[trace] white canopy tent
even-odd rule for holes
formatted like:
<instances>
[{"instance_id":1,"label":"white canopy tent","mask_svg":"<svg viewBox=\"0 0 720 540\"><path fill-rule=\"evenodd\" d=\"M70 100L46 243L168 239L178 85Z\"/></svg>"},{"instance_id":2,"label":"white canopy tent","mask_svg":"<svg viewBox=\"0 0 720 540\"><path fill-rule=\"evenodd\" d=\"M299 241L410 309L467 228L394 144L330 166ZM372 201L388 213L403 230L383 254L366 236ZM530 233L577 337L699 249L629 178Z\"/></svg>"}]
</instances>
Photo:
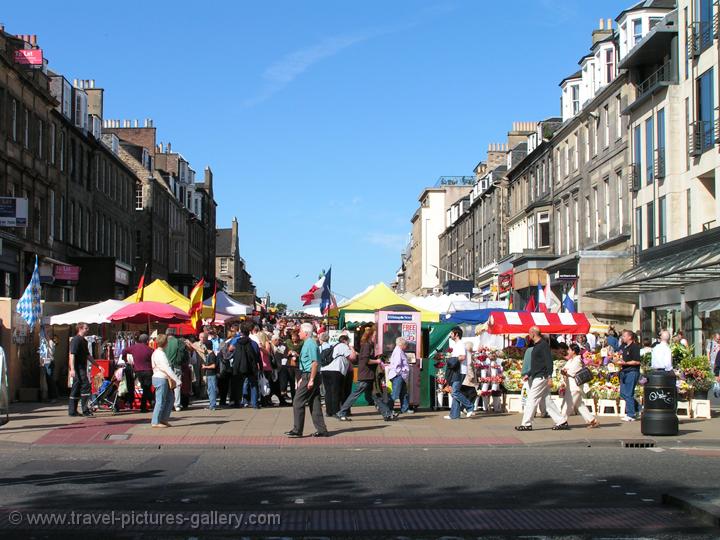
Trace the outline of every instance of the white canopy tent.
<instances>
[{"instance_id":1,"label":"white canopy tent","mask_svg":"<svg viewBox=\"0 0 720 540\"><path fill-rule=\"evenodd\" d=\"M122 308L128 305L125 301L111 299L100 303L65 313L48 317L46 319L47 324L54 325L66 325L77 324L83 322L89 324L102 324L111 322L108 317Z\"/></svg>"},{"instance_id":2,"label":"white canopy tent","mask_svg":"<svg viewBox=\"0 0 720 540\"><path fill-rule=\"evenodd\" d=\"M240 316L247 315L253 312L252 307L236 301L226 293L222 291L218 291L216 297L216 312L223 315ZM204 301L204 305L208 306L212 306L212 297Z\"/></svg>"}]
</instances>

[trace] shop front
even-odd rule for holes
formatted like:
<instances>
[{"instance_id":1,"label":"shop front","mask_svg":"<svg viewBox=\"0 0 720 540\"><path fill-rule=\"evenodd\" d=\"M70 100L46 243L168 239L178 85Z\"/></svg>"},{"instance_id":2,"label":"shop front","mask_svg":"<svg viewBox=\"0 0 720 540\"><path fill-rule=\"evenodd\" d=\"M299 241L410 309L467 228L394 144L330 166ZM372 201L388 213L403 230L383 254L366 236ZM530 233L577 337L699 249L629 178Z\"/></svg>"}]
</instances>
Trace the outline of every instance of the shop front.
<instances>
[{"instance_id":1,"label":"shop front","mask_svg":"<svg viewBox=\"0 0 720 540\"><path fill-rule=\"evenodd\" d=\"M674 333L682 331L690 343L695 345L695 353L702 354L706 343L713 333L720 331L720 252L717 248L720 238L720 229L715 229L641 252L638 263L635 267L604 283L601 287L592 290L587 293L597 298L611 299L615 302L637 303L640 313L640 328L643 336L656 336L661 330L666 329Z\"/></svg>"},{"instance_id":2,"label":"shop front","mask_svg":"<svg viewBox=\"0 0 720 540\"><path fill-rule=\"evenodd\" d=\"M128 296L135 288L130 279L133 268L110 257L78 257L71 260L81 268L76 295L76 300L83 302L96 302L111 299L122 299Z\"/></svg>"}]
</instances>

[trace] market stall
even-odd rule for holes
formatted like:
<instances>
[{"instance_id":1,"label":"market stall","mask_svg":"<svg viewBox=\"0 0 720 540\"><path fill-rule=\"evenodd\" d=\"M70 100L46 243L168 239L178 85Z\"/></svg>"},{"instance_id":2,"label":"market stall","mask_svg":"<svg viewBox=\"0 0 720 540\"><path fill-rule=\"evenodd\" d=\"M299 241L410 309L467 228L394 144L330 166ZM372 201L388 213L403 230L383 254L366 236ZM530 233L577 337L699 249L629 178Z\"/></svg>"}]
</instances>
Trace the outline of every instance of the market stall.
<instances>
[{"instance_id":1,"label":"market stall","mask_svg":"<svg viewBox=\"0 0 720 540\"><path fill-rule=\"evenodd\" d=\"M150 301L173 306L186 313L190 310L191 304L189 299L181 294L168 283L162 279L157 279L143 288L142 297L142 301ZM203 319L212 317L212 309L211 305L204 305L202 315ZM124 302L133 303L137 303L137 293L134 293L126 298Z\"/></svg>"},{"instance_id":2,"label":"market stall","mask_svg":"<svg viewBox=\"0 0 720 540\"><path fill-rule=\"evenodd\" d=\"M423 309L415 306L390 289L386 284L381 282L366 289L366 290L331 310L330 317L339 319L339 327L343 328L348 322L375 322L375 312L389 305L403 305L418 310L421 315L421 322L439 322L439 313Z\"/></svg>"},{"instance_id":3,"label":"market stall","mask_svg":"<svg viewBox=\"0 0 720 540\"><path fill-rule=\"evenodd\" d=\"M554 313L532 312L509 312L493 311L488 318L488 331L493 334L527 334L531 327L538 327L543 334L564 334L568 335L587 334L590 328L590 324L586 316L581 313Z\"/></svg>"},{"instance_id":4,"label":"market stall","mask_svg":"<svg viewBox=\"0 0 720 540\"><path fill-rule=\"evenodd\" d=\"M71 325L83 322L89 324L105 324L110 323L109 316L128 304L123 301L111 299L96 304L65 313L48 317L46 322L50 325Z\"/></svg>"},{"instance_id":5,"label":"market stall","mask_svg":"<svg viewBox=\"0 0 720 540\"><path fill-rule=\"evenodd\" d=\"M226 317L225 321L231 318L235 318L252 314L252 307L238 302L223 291L218 291L216 294L216 319L218 319L221 315ZM212 297L204 301L204 307L212 309ZM212 313L210 313L207 318L212 317Z\"/></svg>"}]
</instances>

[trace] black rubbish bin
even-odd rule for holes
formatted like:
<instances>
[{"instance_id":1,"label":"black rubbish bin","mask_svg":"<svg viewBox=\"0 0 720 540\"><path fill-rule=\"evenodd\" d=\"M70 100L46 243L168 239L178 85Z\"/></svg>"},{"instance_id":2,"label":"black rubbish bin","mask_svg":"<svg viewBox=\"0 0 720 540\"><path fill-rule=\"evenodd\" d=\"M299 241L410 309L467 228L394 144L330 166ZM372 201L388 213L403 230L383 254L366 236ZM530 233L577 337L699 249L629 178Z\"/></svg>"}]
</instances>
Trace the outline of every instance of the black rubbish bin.
<instances>
[{"instance_id":1,"label":"black rubbish bin","mask_svg":"<svg viewBox=\"0 0 720 540\"><path fill-rule=\"evenodd\" d=\"M647 375L647 382L644 388L644 404L641 425L642 435L677 435L679 431L679 421L676 413L677 407L677 391L675 374L671 371L655 370Z\"/></svg>"}]
</instances>

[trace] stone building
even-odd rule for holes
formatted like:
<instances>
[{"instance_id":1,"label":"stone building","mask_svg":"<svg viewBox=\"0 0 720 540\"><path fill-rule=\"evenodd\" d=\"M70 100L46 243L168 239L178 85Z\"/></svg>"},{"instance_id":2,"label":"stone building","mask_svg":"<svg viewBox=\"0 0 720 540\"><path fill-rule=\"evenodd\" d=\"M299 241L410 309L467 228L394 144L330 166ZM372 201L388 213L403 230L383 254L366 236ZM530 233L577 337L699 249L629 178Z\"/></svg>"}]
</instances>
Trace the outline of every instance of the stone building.
<instances>
[{"instance_id":1,"label":"stone building","mask_svg":"<svg viewBox=\"0 0 720 540\"><path fill-rule=\"evenodd\" d=\"M233 218L231 228L227 229L217 229L216 256L216 275L223 288L228 294L242 303L253 306L255 305L256 289L247 270L245 260L240 256L238 223L237 218Z\"/></svg>"}]
</instances>

